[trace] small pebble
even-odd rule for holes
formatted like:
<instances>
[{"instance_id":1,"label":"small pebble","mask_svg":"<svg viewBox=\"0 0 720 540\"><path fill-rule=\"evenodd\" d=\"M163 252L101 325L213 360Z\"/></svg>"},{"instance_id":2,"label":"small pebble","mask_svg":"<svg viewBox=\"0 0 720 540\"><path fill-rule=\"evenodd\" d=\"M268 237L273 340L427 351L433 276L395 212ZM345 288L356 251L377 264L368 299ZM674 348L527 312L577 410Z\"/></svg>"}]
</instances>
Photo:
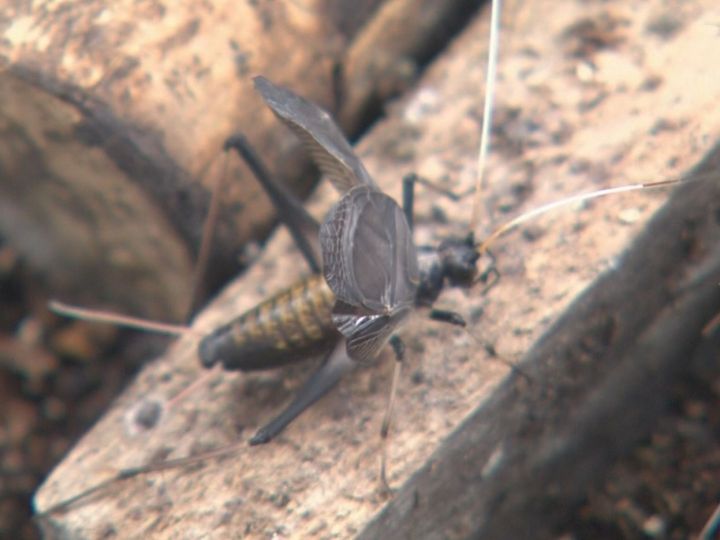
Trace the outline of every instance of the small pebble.
<instances>
[{"instance_id":1,"label":"small pebble","mask_svg":"<svg viewBox=\"0 0 720 540\"><path fill-rule=\"evenodd\" d=\"M618 219L622 224L629 225L636 223L640 218L642 213L636 208L630 208L621 211L618 215Z\"/></svg>"}]
</instances>

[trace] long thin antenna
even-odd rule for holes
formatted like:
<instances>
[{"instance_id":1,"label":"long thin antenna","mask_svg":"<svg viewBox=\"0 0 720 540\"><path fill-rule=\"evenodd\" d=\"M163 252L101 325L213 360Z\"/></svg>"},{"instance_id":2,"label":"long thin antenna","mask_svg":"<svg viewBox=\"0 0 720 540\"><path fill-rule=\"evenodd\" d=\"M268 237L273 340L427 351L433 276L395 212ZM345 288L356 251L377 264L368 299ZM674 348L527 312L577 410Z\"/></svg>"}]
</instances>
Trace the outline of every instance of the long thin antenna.
<instances>
[{"instance_id":1,"label":"long thin antenna","mask_svg":"<svg viewBox=\"0 0 720 540\"><path fill-rule=\"evenodd\" d=\"M135 329L176 336L180 336L190 332L190 328L183 326L157 322L145 319L127 316L107 311L97 310L82 308L64 303L56 300L51 300L48 304L49 309L57 314L72 318L94 322L107 323Z\"/></svg>"},{"instance_id":2,"label":"long thin antenna","mask_svg":"<svg viewBox=\"0 0 720 540\"><path fill-rule=\"evenodd\" d=\"M490 143L490 132L492 125L492 114L494 106L494 99L496 82L497 62L499 50L499 40L501 5L501 0L493 0L491 10L490 33L486 79L483 117L478 158L475 196L473 202L470 226L470 231L474 231L478 224L481 204L484 199L483 195L486 189L486 178L485 172Z\"/></svg>"},{"instance_id":3,"label":"long thin antenna","mask_svg":"<svg viewBox=\"0 0 720 540\"><path fill-rule=\"evenodd\" d=\"M485 252L493 242L505 234L515 229L520 225L548 212L564 206L614 194L647 189L654 189L687 182L703 180L711 175L700 175L690 178L667 179L653 182L631 184L603 189L574 195L540 206L521 215L507 222L496 229L486 238L478 244L478 252Z\"/></svg>"}]
</instances>

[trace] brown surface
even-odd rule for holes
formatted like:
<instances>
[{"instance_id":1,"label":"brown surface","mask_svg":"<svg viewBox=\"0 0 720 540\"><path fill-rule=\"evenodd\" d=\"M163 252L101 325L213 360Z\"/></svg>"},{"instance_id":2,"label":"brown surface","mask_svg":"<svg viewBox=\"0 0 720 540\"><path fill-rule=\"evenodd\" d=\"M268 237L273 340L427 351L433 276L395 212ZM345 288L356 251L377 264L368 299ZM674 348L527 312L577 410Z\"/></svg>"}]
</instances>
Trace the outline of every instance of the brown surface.
<instances>
[{"instance_id":1,"label":"brown surface","mask_svg":"<svg viewBox=\"0 0 720 540\"><path fill-rule=\"evenodd\" d=\"M1 6L0 141L0 382L2 386L0 444L0 537L32 537L28 501L40 480L101 413L142 361L157 354L156 339L137 341L131 333L75 323L47 314L47 296L169 320L182 318L190 299L189 276L208 199L208 184L216 180L222 160L219 147L224 138L240 128L272 159L286 182L306 191L313 178L303 173L293 141L251 91L250 75L261 72L288 83L331 108L342 107L351 117L344 127L357 132L357 124L368 121L351 108L367 109L365 102L385 98L399 86L377 87L386 74L367 70L364 63L336 73L350 47L355 61L373 53L364 37L362 48L354 47L355 37L369 18L379 18L372 27L389 28L378 9L382 0L295 2L224 2L177 4L114 2L111 10L102 2L75 0L59 3L14 3ZM252 180L243 184L244 168L233 159L228 176L238 182L226 187L211 280L238 272L247 238L261 239L269 227L268 205ZM383 53L386 62L412 66L408 78L415 77L415 62L438 50L465 18L474 1L447 1L417 25L407 16L400 39ZM393 1L395 15L422 3ZM354 87L352 102L343 99L345 86Z\"/></svg>"},{"instance_id":2,"label":"brown surface","mask_svg":"<svg viewBox=\"0 0 720 540\"><path fill-rule=\"evenodd\" d=\"M441 46L462 26L466 24L479 3L474 0L458 0L451 2L438 2L434 0L393 0L382 3L368 24L362 28L349 48L342 64L344 83L341 89L342 106L337 116L339 122L350 134L376 112L387 100L407 90L415 80L418 68L441 50Z\"/></svg>"},{"instance_id":3,"label":"brown surface","mask_svg":"<svg viewBox=\"0 0 720 540\"><path fill-rule=\"evenodd\" d=\"M677 404L677 386L705 379L708 391L720 380L717 346L718 328L707 326L720 312L720 223L717 218L720 207L720 144L703 169L716 172L712 180L682 187L664 207L616 267L605 274L573 304L520 364L525 376L516 375L494 393L490 401L477 409L391 502L381 516L363 532L362 538L553 538L558 530L569 529L568 522L587 495L587 488L599 483L615 460L655 430L665 428L659 421ZM680 512L654 504L656 521L669 524ZM704 513L696 511L688 515L687 524L699 532ZM707 518L714 502L707 486L703 509ZM683 467L692 467L692 458L678 454L674 458ZM687 438L696 444L703 440L697 433ZM634 523L637 533L652 526ZM698 474L713 472L698 466Z\"/></svg>"},{"instance_id":4,"label":"brown surface","mask_svg":"<svg viewBox=\"0 0 720 540\"><path fill-rule=\"evenodd\" d=\"M191 274L212 187L220 174L222 141L241 128L257 148L294 189L307 194L313 178L293 141L279 130L271 114L253 98L251 76L261 74L287 84L331 109L343 107L344 128L356 133L367 104L398 91L398 85L378 89L395 62L412 66L403 78L405 85L415 77L415 61L438 48L459 23L471 5L468 1L445 2L443 11L421 20L407 15L421 11L419 0L389 2L396 16L404 16L403 40L394 40L395 47L383 47L385 71L372 70L363 56L376 54L363 36L363 46L353 48L355 35L372 16L388 40L399 31L382 22L379 0L349 3L337 0L302 2L217 2L167 6L151 3L115 2L111 11L104 2L80 0L66 3L25 6L19 3L3 8L0 53L6 65L0 75L0 155L4 165L0 178L0 229L54 293L67 301L104 306L162 319L182 319L188 310L189 297L176 292L190 289ZM234 161L231 172L234 182L225 187L210 269L212 283L235 274L245 244L266 235L273 217L272 209L245 169ZM347 70L338 70L352 47L352 59ZM335 102L348 94L348 102Z\"/></svg>"},{"instance_id":5,"label":"brown surface","mask_svg":"<svg viewBox=\"0 0 720 540\"><path fill-rule=\"evenodd\" d=\"M718 82L705 61L717 40L711 15L703 15L703 4L663 11L646 2L578 6L571 2L538 3L510 14L504 45L498 115L504 119L491 163L495 211L528 207L597 184L671 176L688 168L718 139ZM123 483L58 517L55 524L88 538L115 533L124 537L216 535L349 537L358 531L384 504L376 489L378 435L389 368L387 363L351 376L340 389L297 421L277 442L261 448L244 448L231 458L198 469L170 471ZM127 420L145 398L164 403L198 376L194 338L187 337L149 368L109 415L79 444L38 495L40 507L74 494L108 476L109 469L142 464L169 454L176 457L245 437L279 406L288 393L277 391L284 374L226 375L169 408L153 431L140 432ZM502 357L515 361L591 277L608 267L626 240L664 196L645 194L595 204L551 219L499 244L496 249L503 280L486 296L451 292L440 303L471 315L471 333L493 343ZM483 66L484 24L471 25L443 59L431 68L416 92L360 145L359 151L381 185L396 197L401 173L413 170L435 179L447 176L452 186L467 186L472 181L480 105L478 97ZM496 385L508 368L487 358L467 334L415 321L406 332L409 354L392 440L390 466L392 484L400 485L425 461L440 440ZM285 233L280 232L251 272L226 290L199 318L195 326L202 333L296 276L300 269ZM419 204L418 239L424 243L451 230L461 231L469 210L465 201L458 206L425 193ZM595 45L578 51L575 36L587 34L587 25L576 24L603 15L615 24L591 31ZM651 23L662 15L677 23L673 32L658 32ZM316 199L320 214L334 195L326 189ZM442 226L431 219L445 214L451 222Z\"/></svg>"},{"instance_id":6,"label":"brown surface","mask_svg":"<svg viewBox=\"0 0 720 540\"><path fill-rule=\"evenodd\" d=\"M2 52L9 64L1 76L3 119L3 232L35 268L43 272L54 292L77 302L111 305L153 317L181 319L187 311L189 298L176 292L189 289L192 261L209 200L209 188L218 176L217 163L223 139L240 126L254 126L259 146L267 145L271 116L248 102L251 74L261 72L303 81L303 90L328 104L330 75L338 53L338 34L320 14L325 2L315 2L304 11L291 3L254 5L226 2L174 5L170 9L159 4L115 3L110 11L103 2L79 1L67 4L5 7ZM228 265L251 236L270 221L270 207L250 182L245 189L228 186L218 238L215 265ZM277 145L269 154L276 160L280 155Z\"/></svg>"}]
</instances>

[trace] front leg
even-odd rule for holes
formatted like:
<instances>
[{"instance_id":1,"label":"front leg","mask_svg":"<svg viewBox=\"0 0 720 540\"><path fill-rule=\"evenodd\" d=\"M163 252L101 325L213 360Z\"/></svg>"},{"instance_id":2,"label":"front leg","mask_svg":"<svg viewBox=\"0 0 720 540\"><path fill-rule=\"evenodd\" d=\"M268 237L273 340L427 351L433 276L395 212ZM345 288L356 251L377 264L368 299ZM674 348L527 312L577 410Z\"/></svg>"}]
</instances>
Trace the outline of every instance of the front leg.
<instances>
[{"instance_id":1,"label":"front leg","mask_svg":"<svg viewBox=\"0 0 720 540\"><path fill-rule=\"evenodd\" d=\"M381 487L385 493L392 493L392 490L387 479L387 475L386 471L387 467L388 441L389 430L397 392L397 388L400 378L402 363L404 359L405 351L405 346L400 337L395 333L390 339L390 344L393 350L395 357L395 365L386 410L381 427L381 442L382 446L380 476Z\"/></svg>"}]
</instances>

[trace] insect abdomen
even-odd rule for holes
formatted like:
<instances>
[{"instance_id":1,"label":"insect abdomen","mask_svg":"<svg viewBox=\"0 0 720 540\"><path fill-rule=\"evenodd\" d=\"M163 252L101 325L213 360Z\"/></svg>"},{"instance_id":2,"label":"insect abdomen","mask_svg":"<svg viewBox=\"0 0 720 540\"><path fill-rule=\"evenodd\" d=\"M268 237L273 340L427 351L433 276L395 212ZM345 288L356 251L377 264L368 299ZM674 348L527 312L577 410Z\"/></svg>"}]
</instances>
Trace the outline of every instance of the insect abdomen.
<instances>
[{"instance_id":1,"label":"insect abdomen","mask_svg":"<svg viewBox=\"0 0 720 540\"><path fill-rule=\"evenodd\" d=\"M226 369L239 370L266 369L292 362L324 349L330 338L337 333L331 317L331 311L336 298L322 276L312 276L266 300L229 323L215 330L200 342L199 353L203 365L209 367L220 361Z\"/></svg>"}]
</instances>

